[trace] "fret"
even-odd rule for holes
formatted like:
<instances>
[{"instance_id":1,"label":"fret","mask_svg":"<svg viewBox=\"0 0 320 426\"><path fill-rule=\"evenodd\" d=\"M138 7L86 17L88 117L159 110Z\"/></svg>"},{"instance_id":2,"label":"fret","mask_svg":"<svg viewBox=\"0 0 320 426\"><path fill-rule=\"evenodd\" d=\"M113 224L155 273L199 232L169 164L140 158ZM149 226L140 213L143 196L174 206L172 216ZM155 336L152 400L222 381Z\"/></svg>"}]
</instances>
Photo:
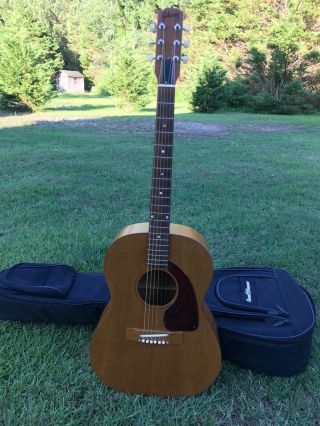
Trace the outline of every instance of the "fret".
<instances>
[{"instance_id":1,"label":"fret","mask_svg":"<svg viewBox=\"0 0 320 426\"><path fill-rule=\"evenodd\" d=\"M171 198L166 195L163 195L163 191L167 191L170 192L170 188L161 188L153 186L152 189L156 189L158 191L162 192L162 194L153 193L151 196L153 197L166 198Z\"/></svg>"},{"instance_id":2,"label":"fret","mask_svg":"<svg viewBox=\"0 0 320 426\"><path fill-rule=\"evenodd\" d=\"M174 134L174 132L170 132L159 130L161 131L157 131L156 129L155 133L170 134Z\"/></svg>"},{"instance_id":3,"label":"fret","mask_svg":"<svg viewBox=\"0 0 320 426\"><path fill-rule=\"evenodd\" d=\"M156 119L167 120L174 120L174 118L172 117L166 117L160 116L156 116Z\"/></svg>"},{"instance_id":4,"label":"fret","mask_svg":"<svg viewBox=\"0 0 320 426\"><path fill-rule=\"evenodd\" d=\"M156 177L153 177L154 180L160 180L171 181L171 178Z\"/></svg>"},{"instance_id":5,"label":"fret","mask_svg":"<svg viewBox=\"0 0 320 426\"><path fill-rule=\"evenodd\" d=\"M154 158L163 159L172 159L172 156L154 156Z\"/></svg>"},{"instance_id":6,"label":"fret","mask_svg":"<svg viewBox=\"0 0 320 426\"><path fill-rule=\"evenodd\" d=\"M161 170L172 170L171 166L170 168L160 167L154 167L154 169Z\"/></svg>"},{"instance_id":7,"label":"fret","mask_svg":"<svg viewBox=\"0 0 320 426\"><path fill-rule=\"evenodd\" d=\"M167 104L165 105L169 104L174 105L174 102L157 102L157 104Z\"/></svg>"},{"instance_id":8,"label":"fret","mask_svg":"<svg viewBox=\"0 0 320 426\"><path fill-rule=\"evenodd\" d=\"M172 149L164 147L160 148L161 147L157 146L154 151L154 157L163 158L172 158Z\"/></svg>"},{"instance_id":9,"label":"fret","mask_svg":"<svg viewBox=\"0 0 320 426\"><path fill-rule=\"evenodd\" d=\"M154 214L158 215L159 214L168 216L168 220L169 218L169 214L167 212L151 211L150 210L150 214L151 218Z\"/></svg>"}]
</instances>

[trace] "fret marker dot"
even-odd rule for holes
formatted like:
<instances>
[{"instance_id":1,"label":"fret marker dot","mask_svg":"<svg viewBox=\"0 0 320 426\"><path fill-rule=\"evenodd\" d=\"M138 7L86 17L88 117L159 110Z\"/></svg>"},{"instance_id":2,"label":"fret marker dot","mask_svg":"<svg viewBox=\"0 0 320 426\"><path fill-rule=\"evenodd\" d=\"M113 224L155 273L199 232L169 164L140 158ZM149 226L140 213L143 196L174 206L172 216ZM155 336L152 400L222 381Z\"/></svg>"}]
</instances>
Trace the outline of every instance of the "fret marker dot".
<instances>
[{"instance_id":1,"label":"fret marker dot","mask_svg":"<svg viewBox=\"0 0 320 426\"><path fill-rule=\"evenodd\" d=\"M158 235L157 238L160 239L160 235Z\"/></svg>"},{"instance_id":2,"label":"fret marker dot","mask_svg":"<svg viewBox=\"0 0 320 426\"><path fill-rule=\"evenodd\" d=\"M165 153L165 150L161 150L161 153Z\"/></svg>"},{"instance_id":3,"label":"fret marker dot","mask_svg":"<svg viewBox=\"0 0 320 426\"><path fill-rule=\"evenodd\" d=\"M159 192L160 195L164 194L162 193L164 192Z\"/></svg>"},{"instance_id":4,"label":"fret marker dot","mask_svg":"<svg viewBox=\"0 0 320 426\"><path fill-rule=\"evenodd\" d=\"M152 216L151 214L151 218L154 218L153 214Z\"/></svg>"},{"instance_id":5,"label":"fret marker dot","mask_svg":"<svg viewBox=\"0 0 320 426\"><path fill-rule=\"evenodd\" d=\"M168 215L167 217L166 215L166 219L169 219Z\"/></svg>"},{"instance_id":6,"label":"fret marker dot","mask_svg":"<svg viewBox=\"0 0 320 426\"><path fill-rule=\"evenodd\" d=\"M165 175L163 174L165 173L161 172L161 176Z\"/></svg>"},{"instance_id":7,"label":"fret marker dot","mask_svg":"<svg viewBox=\"0 0 320 426\"><path fill-rule=\"evenodd\" d=\"M163 124L162 127L165 128L166 128L166 124Z\"/></svg>"}]
</instances>

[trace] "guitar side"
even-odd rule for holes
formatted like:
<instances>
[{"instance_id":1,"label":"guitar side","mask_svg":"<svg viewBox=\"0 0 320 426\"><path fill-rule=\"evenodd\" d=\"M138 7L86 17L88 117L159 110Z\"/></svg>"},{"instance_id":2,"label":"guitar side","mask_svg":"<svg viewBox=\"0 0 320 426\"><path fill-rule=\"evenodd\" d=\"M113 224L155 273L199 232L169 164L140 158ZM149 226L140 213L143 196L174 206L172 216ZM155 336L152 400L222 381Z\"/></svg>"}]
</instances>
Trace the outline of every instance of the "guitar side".
<instances>
[{"instance_id":1,"label":"guitar side","mask_svg":"<svg viewBox=\"0 0 320 426\"><path fill-rule=\"evenodd\" d=\"M106 254L104 267L111 294L111 301L103 314L95 331L90 346L90 359L92 367L102 382L114 389L130 393L165 396L182 396L196 394L208 388L218 375L221 364L221 357L214 320L203 300L212 276L212 263L206 244L201 235L189 227L174 224L170 224L170 250L169 259L177 270L181 270L193 288L197 309L197 327L191 331L169 331L170 343L165 345L147 345L137 341L135 337L136 330L140 330L144 326L145 304L137 292L139 278L146 272L146 256L148 244L148 223L130 225L120 232ZM152 329L168 332L163 322L166 314L175 303L179 295L179 290L175 299L163 306L154 306L153 312Z\"/></svg>"}]
</instances>

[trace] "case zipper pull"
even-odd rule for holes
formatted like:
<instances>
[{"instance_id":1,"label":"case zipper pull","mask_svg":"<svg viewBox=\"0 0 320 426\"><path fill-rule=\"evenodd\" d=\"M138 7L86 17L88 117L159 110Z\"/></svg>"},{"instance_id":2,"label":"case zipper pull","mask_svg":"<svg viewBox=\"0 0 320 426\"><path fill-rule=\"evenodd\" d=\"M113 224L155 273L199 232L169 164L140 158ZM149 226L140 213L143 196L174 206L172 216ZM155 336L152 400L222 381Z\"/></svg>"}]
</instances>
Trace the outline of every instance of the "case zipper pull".
<instances>
[{"instance_id":1,"label":"case zipper pull","mask_svg":"<svg viewBox=\"0 0 320 426\"><path fill-rule=\"evenodd\" d=\"M289 317L289 314L282 308L278 305L276 305L276 308L278 309L271 309L267 310L267 314L274 316L282 316Z\"/></svg>"},{"instance_id":2,"label":"case zipper pull","mask_svg":"<svg viewBox=\"0 0 320 426\"><path fill-rule=\"evenodd\" d=\"M278 321L273 324L273 327L278 327L283 325L286 324L290 323L290 321L286 319L285 319Z\"/></svg>"},{"instance_id":3,"label":"case zipper pull","mask_svg":"<svg viewBox=\"0 0 320 426\"><path fill-rule=\"evenodd\" d=\"M283 315L289 317L289 316L288 312L284 310L281 306L277 305L276 306L281 313Z\"/></svg>"}]
</instances>

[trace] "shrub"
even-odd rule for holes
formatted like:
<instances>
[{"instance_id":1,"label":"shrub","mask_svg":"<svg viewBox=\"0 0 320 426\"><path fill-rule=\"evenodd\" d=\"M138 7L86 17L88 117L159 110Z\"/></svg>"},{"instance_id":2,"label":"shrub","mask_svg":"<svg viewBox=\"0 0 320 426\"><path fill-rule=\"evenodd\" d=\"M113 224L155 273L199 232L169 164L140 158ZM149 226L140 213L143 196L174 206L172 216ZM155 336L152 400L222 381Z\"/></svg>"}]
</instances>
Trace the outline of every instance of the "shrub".
<instances>
[{"instance_id":1,"label":"shrub","mask_svg":"<svg viewBox=\"0 0 320 426\"><path fill-rule=\"evenodd\" d=\"M54 95L53 77L61 65L60 54L57 52L58 46L43 24L36 21L29 10L17 6L17 9L6 11L0 24L0 92L2 92L2 97L1 101L3 106L24 109L35 110L46 102Z\"/></svg>"},{"instance_id":2,"label":"shrub","mask_svg":"<svg viewBox=\"0 0 320 426\"><path fill-rule=\"evenodd\" d=\"M101 74L97 79L96 83L91 89L92 93L99 96L105 96L110 95L110 92L108 88L108 70L103 70Z\"/></svg>"},{"instance_id":3,"label":"shrub","mask_svg":"<svg viewBox=\"0 0 320 426\"><path fill-rule=\"evenodd\" d=\"M192 94L192 101L191 101L193 110L199 112L213 112L223 107L225 104L224 96L225 92L225 84L227 80L226 75L226 71L217 63L215 63L209 67L205 67L202 72L199 79L198 83L195 89Z\"/></svg>"},{"instance_id":4,"label":"shrub","mask_svg":"<svg viewBox=\"0 0 320 426\"><path fill-rule=\"evenodd\" d=\"M149 99L150 88L149 84L151 71L149 67L146 67L145 58L140 51L133 48L128 48L129 42L121 47L120 45L118 51L114 59L112 66L105 71L101 83L104 91L114 95L120 100L120 106L123 106L130 110L131 108L138 109L142 108L148 103Z\"/></svg>"},{"instance_id":5,"label":"shrub","mask_svg":"<svg viewBox=\"0 0 320 426\"><path fill-rule=\"evenodd\" d=\"M248 83L246 80L235 80L233 81L228 81L225 85L224 91L225 97L225 101L227 105L232 108L238 108L240 109L247 108L250 101L251 96L248 94L249 90Z\"/></svg>"}]
</instances>

